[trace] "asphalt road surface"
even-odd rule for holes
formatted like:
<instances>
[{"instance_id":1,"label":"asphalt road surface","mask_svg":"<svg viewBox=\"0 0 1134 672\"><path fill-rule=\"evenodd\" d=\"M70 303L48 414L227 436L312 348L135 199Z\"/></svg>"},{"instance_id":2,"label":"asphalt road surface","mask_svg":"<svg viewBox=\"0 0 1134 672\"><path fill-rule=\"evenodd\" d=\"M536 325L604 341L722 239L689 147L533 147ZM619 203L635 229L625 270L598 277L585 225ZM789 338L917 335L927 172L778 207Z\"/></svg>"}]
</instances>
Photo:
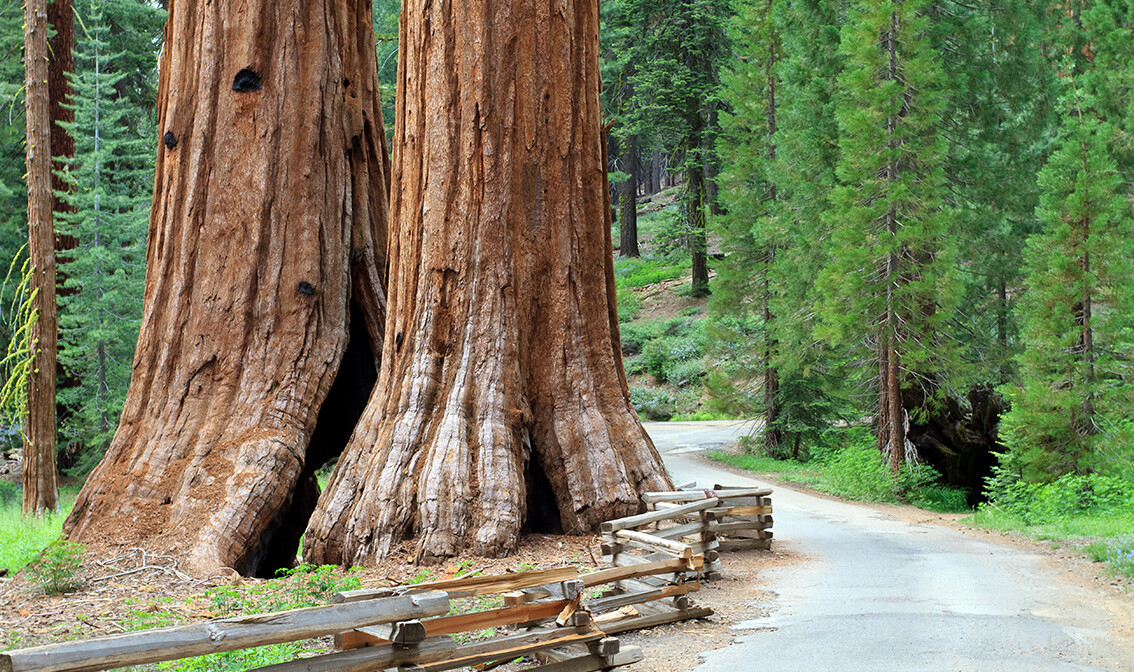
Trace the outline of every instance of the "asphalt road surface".
<instances>
[{"instance_id":1,"label":"asphalt road surface","mask_svg":"<svg viewBox=\"0 0 1134 672\"><path fill-rule=\"evenodd\" d=\"M1134 672L1134 658L1128 648L1133 600L1103 594L1064 577L1058 564L1045 555L995 542L982 533L929 524L904 521L875 508L829 500L778 487L773 497L776 544L785 544L810 560L761 574L763 584L778 595L768 617L741 624L738 640L725 648L709 652L696 672L788 671L889 672L1033 672L1087 670ZM722 445L751 429L752 423L645 423L676 482L697 481L699 486L757 484L753 481L700 460L700 449Z\"/></svg>"}]
</instances>

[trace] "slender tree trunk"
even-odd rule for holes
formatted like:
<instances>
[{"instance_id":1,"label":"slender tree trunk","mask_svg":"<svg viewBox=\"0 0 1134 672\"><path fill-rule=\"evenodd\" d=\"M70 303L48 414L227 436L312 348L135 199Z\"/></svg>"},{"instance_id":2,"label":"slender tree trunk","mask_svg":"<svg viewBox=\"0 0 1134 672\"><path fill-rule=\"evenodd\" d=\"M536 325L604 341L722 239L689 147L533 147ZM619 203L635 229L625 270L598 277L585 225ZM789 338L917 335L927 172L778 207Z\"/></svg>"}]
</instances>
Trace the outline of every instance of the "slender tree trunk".
<instances>
[{"instance_id":1,"label":"slender tree trunk","mask_svg":"<svg viewBox=\"0 0 1134 672\"><path fill-rule=\"evenodd\" d=\"M335 0L184 0L170 5L159 83L159 145L155 191L148 242L145 302L130 388L121 423L105 458L87 482L64 528L70 538L87 542L141 543L185 552L194 568L232 567L243 573L267 574L291 563L317 492L312 472L345 444L326 438L354 425L349 409L351 376L374 377L375 357L382 343L388 180L370 3Z\"/></svg>"},{"instance_id":2,"label":"slender tree trunk","mask_svg":"<svg viewBox=\"0 0 1134 672\"><path fill-rule=\"evenodd\" d=\"M648 189L648 194L652 196L661 190L663 164L661 152L658 148L651 151L650 170L650 181Z\"/></svg>"},{"instance_id":3,"label":"slender tree trunk","mask_svg":"<svg viewBox=\"0 0 1134 672\"><path fill-rule=\"evenodd\" d=\"M878 321L878 331L876 351L878 366L877 386L878 390L878 417L876 430L877 436L877 447L880 453L886 454L889 448L890 436L890 409L888 393L889 379L889 349L886 331L886 319L883 315Z\"/></svg>"},{"instance_id":4,"label":"slender tree trunk","mask_svg":"<svg viewBox=\"0 0 1134 672\"><path fill-rule=\"evenodd\" d=\"M69 123L74 121L75 111L69 107L72 88L68 74L74 72L74 33L73 29L74 17L72 0L54 0L48 4L48 20L55 32L49 41L49 69L48 85L50 98L51 132L51 152L53 159L53 170L59 171L64 168L64 163L57 159L74 157L75 141L68 132L60 126L59 122ZM56 242L56 251L61 252L75 248L79 241L71 236L59 235ZM53 196L54 212L67 212L73 210L57 196ZM59 176L52 174L52 185L56 194L68 187Z\"/></svg>"},{"instance_id":5,"label":"slender tree trunk","mask_svg":"<svg viewBox=\"0 0 1134 672\"><path fill-rule=\"evenodd\" d=\"M637 210L636 203L638 187L639 163L638 141L636 135L630 135L623 139L622 146L622 157L624 170L630 177L621 184L619 216L620 222L620 255L626 257L640 257L637 232Z\"/></svg>"},{"instance_id":6,"label":"slender tree trunk","mask_svg":"<svg viewBox=\"0 0 1134 672\"><path fill-rule=\"evenodd\" d=\"M75 150L74 138L59 123L73 123L75 116L74 109L70 108L72 88L68 75L74 72L74 13L72 0L52 0L48 5L48 20L55 34L49 39L49 70L48 85L50 97L51 131L51 140L53 163L52 186L54 192L53 209L55 213L68 213L74 211L58 194L70 188L57 173L65 168L65 159L73 158ZM79 244L78 238L56 232L55 240L57 266L64 266L70 259L69 251L75 249ZM57 387L63 389L74 388L80 384L78 378L66 371L62 363L57 361ZM65 287L67 275L65 271L57 270L56 283L56 296L68 296L78 292L74 287ZM57 403L58 423L66 422L70 410L65 404ZM57 351L64 351L67 345L57 342Z\"/></svg>"},{"instance_id":7,"label":"slender tree trunk","mask_svg":"<svg viewBox=\"0 0 1134 672\"><path fill-rule=\"evenodd\" d=\"M885 291L884 295L885 313L880 343L884 348L879 355L886 358L886 377L884 381L889 458L889 464L892 472L897 474L900 469L905 450L905 414L901 390L900 326L895 305L895 285L900 282L900 260L897 251L890 251L887 255L885 265ZM891 15L890 26L885 38L888 55L888 81L899 82L898 51L899 15L895 10ZM889 116L886 123L888 146L892 156L901 143L896 134L900 116L895 112ZM884 224L885 233L892 242L897 239L900 225L897 212L892 208L886 213ZM886 166L886 177L889 188L899 177L897 158L892 158Z\"/></svg>"},{"instance_id":8,"label":"slender tree trunk","mask_svg":"<svg viewBox=\"0 0 1134 672\"><path fill-rule=\"evenodd\" d=\"M765 428L764 437L765 448L770 453L778 449L783 439L782 433L777 424L781 412L778 371L773 362L778 343L774 337L772 326L775 319L772 309L771 271L776 259L777 250L773 241L764 254L763 318L765 333L765 347L763 367ZM775 138L777 127L776 86L775 72L777 55L774 43L769 45L769 56L766 62L768 145L768 160L771 165L776 159L776 147ZM777 187L774 181L769 184L769 195L770 207L775 208L778 197ZM769 2L767 16L771 17L771 2Z\"/></svg>"},{"instance_id":9,"label":"slender tree trunk","mask_svg":"<svg viewBox=\"0 0 1134 672\"><path fill-rule=\"evenodd\" d=\"M30 336L32 367L28 379L27 417L24 425L22 510L25 515L38 515L58 507L58 497L55 440L56 423L55 392L57 328L55 290L56 273L51 162L51 122L48 81L48 28L46 0L25 0L25 79L29 252L33 276L30 285L36 294L33 306L35 320Z\"/></svg>"},{"instance_id":10,"label":"slender tree trunk","mask_svg":"<svg viewBox=\"0 0 1134 672\"><path fill-rule=\"evenodd\" d=\"M710 292L707 259L707 241L705 211L705 183L703 167L697 162L687 162L687 227L690 231L692 264L691 296L707 296Z\"/></svg>"},{"instance_id":11,"label":"slender tree trunk","mask_svg":"<svg viewBox=\"0 0 1134 672\"><path fill-rule=\"evenodd\" d=\"M391 285L387 335L377 390L307 529L304 558L309 562L366 564L382 557L401 540L417 535L417 558L430 562L466 549L495 556L515 550L522 527L578 533L594 530L601 521L640 510L639 492L671 486L663 465L630 404L618 339L607 185L599 105L598 3L536 0L489 0L473 3L406 3L402 15L397 130L390 255Z\"/></svg>"}]
</instances>

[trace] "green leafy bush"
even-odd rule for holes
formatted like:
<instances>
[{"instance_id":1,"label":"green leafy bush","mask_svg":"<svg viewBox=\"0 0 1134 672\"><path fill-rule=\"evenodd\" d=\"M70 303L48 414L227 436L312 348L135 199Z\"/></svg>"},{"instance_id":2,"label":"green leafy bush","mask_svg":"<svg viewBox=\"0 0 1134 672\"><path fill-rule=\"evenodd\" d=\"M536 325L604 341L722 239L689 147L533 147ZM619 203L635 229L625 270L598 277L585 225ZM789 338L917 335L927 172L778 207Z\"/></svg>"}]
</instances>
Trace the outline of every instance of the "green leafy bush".
<instances>
[{"instance_id":1,"label":"green leafy bush","mask_svg":"<svg viewBox=\"0 0 1134 672\"><path fill-rule=\"evenodd\" d=\"M30 584L37 590L49 595L73 592L82 586L82 581L79 575L86 549L81 545L60 539L45 548L39 559L29 565L27 572Z\"/></svg>"},{"instance_id":2,"label":"green leafy bush","mask_svg":"<svg viewBox=\"0 0 1134 672\"><path fill-rule=\"evenodd\" d=\"M677 407L675 395L668 390L655 388L631 387L630 391L632 404L642 418L649 421L667 421L677 413Z\"/></svg>"},{"instance_id":3,"label":"green leafy bush","mask_svg":"<svg viewBox=\"0 0 1134 672\"><path fill-rule=\"evenodd\" d=\"M303 564L291 569L278 570L279 579L249 587L218 586L210 589L206 592L215 613L225 616L252 614L286 610L327 604L332 594L342 591L358 589L361 585L358 577L329 565L316 566L308 564Z\"/></svg>"},{"instance_id":4,"label":"green leafy bush","mask_svg":"<svg viewBox=\"0 0 1134 672\"><path fill-rule=\"evenodd\" d=\"M865 501L884 502L895 502L895 484L881 454L875 449L856 446L849 446L831 454L824 460L822 465L830 492L836 495Z\"/></svg>"},{"instance_id":5,"label":"green leafy bush","mask_svg":"<svg viewBox=\"0 0 1134 672\"><path fill-rule=\"evenodd\" d=\"M1019 518L1026 524L1046 523L1052 520L1086 514L1101 515L1134 511L1134 483L1120 478L1095 474L1067 474L1049 483L1028 482L1018 478L1013 481L1005 472L1006 468L1004 460L990 481L989 504Z\"/></svg>"},{"instance_id":6,"label":"green leafy bush","mask_svg":"<svg viewBox=\"0 0 1134 672\"><path fill-rule=\"evenodd\" d=\"M20 504L22 496L22 491L20 487L14 483L4 480L0 480L0 507L6 507Z\"/></svg>"}]
</instances>

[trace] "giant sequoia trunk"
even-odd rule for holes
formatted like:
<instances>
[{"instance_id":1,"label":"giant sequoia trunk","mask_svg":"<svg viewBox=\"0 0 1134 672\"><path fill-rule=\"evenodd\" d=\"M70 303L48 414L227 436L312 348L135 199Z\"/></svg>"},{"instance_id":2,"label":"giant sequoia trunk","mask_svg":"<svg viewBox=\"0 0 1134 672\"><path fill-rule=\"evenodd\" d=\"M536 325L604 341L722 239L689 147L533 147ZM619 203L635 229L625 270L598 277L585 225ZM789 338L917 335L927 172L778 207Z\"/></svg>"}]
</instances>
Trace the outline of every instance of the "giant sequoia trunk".
<instances>
[{"instance_id":1,"label":"giant sequoia trunk","mask_svg":"<svg viewBox=\"0 0 1134 672\"><path fill-rule=\"evenodd\" d=\"M134 372L120 427L104 460L88 480L65 527L70 539L145 544L185 550L194 568L229 566L245 573L262 573L291 562L316 495L313 470L346 441L337 429L355 424L347 404L324 404L341 368L340 387L366 386L382 338L388 181L369 2L334 0L181 0L170 5L159 87L160 146L148 244L144 316L134 362ZM341 366L349 341L355 363Z\"/></svg>"},{"instance_id":2,"label":"giant sequoia trunk","mask_svg":"<svg viewBox=\"0 0 1134 672\"><path fill-rule=\"evenodd\" d=\"M598 3L592 1L480 0L476 2L407 3L403 11L392 221L389 310L379 385L306 531L305 559L312 562L366 563L384 555L397 542L418 534L418 557L426 562L468 549L493 556L514 550L522 527L580 533L594 529L600 521L638 511L640 492L669 486L664 467L630 404L620 356L599 103Z\"/></svg>"}]
</instances>

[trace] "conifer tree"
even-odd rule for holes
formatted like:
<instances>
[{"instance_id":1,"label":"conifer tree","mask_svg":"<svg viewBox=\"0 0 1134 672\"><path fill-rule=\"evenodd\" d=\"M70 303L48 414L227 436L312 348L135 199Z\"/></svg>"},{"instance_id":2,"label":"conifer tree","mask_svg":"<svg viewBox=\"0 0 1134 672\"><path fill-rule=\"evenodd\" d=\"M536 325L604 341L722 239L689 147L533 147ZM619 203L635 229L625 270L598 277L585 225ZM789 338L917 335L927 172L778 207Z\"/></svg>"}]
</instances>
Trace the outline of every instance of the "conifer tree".
<instances>
[{"instance_id":1,"label":"conifer tree","mask_svg":"<svg viewBox=\"0 0 1134 672\"><path fill-rule=\"evenodd\" d=\"M958 243L958 257L966 270L959 278L963 285L962 300L954 324L956 336L965 344L970 364L954 374L971 385L1001 384L1013 375L1013 358L1020 348L1013 298L1021 281L1023 247L1026 236L1038 228L1034 214L1038 196L1037 175L1050 148L1052 133L1058 119L1056 77L1042 50L1047 10L1043 4L1018 0L995 0L980 5L948 4L949 11L938 14L936 44L947 45L950 68L948 109L943 121L949 144L946 163Z\"/></svg>"},{"instance_id":2,"label":"conifer tree","mask_svg":"<svg viewBox=\"0 0 1134 672\"><path fill-rule=\"evenodd\" d=\"M84 459L76 466L85 471L97 462L117 427L131 373L131 365L140 321L145 269L145 241L153 172L153 135L142 130L151 128L130 117L138 112L119 88L127 74L122 68L123 53L111 50L111 29L106 10L115 0L77 0L76 8L83 22L76 41L77 72L73 78L75 122L65 125L76 141L76 157L69 161L63 176L70 189L62 195L74 211L65 216L64 232L80 241L62 266L68 291L61 298L61 361L68 375L79 382L76 387L61 391L60 400L71 409L61 429L63 436Z\"/></svg>"},{"instance_id":3,"label":"conifer tree","mask_svg":"<svg viewBox=\"0 0 1134 672\"><path fill-rule=\"evenodd\" d=\"M723 70L721 95L728 108L720 114L722 132L717 149L725 168L718 178L720 199L727 214L717 218L712 229L719 234L725 257L719 266L711 304L718 340L733 352L760 353L753 362L731 362L730 368L741 376L712 375L709 384L719 398L760 398L759 408L733 408L733 412L761 412L765 420L764 446L767 453L775 455L780 442L778 386L779 376L771 361L775 347L772 330L771 296L773 292L771 269L785 233L777 206L777 189L770 176L770 167L776 156L778 62L781 52L770 0L757 0L739 3L729 29L735 56ZM735 377L744 380L751 378L759 382L759 390L737 391Z\"/></svg>"},{"instance_id":4,"label":"conifer tree","mask_svg":"<svg viewBox=\"0 0 1134 672\"><path fill-rule=\"evenodd\" d=\"M632 47L631 60L650 64L636 70L631 80L635 93L635 113L639 134L659 136L663 144L676 148L683 156L686 184L683 201L685 233L692 256L692 294L700 297L709 293L706 233L707 194L705 168L713 159L716 131L713 109L717 102L720 61L729 51L725 22L730 9L728 0L625 0L625 11L646 27L643 35Z\"/></svg>"},{"instance_id":5,"label":"conifer tree","mask_svg":"<svg viewBox=\"0 0 1134 672\"><path fill-rule=\"evenodd\" d=\"M860 366L875 377L878 445L888 456L893 471L914 451L906 436L909 407L902 395L907 389L916 398L930 399L939 393L953 356L943 329L955 302L950 236L943 198L945 179L943 164L945 145L940 129L946 83L940 59L929 40L931 28L927 1L872 0L854 5L841 34L841 50L845 57L836 112L840 133L839 185L832 193L832 241L830 261L819 279L822 295L823 335L840 344L868 343L871 354L861 353Z\"/></svg>"},{"instance_id":6,"label":"conifer tree","mask_svg":"<svg viewBox=\"0 0 1134 672\"><path fill-rule=\"evenodd\" d=\"M1101 119L1087 90L1094 88L1093 72L1086 68L1078 78L1066 71L1070 92L1059 145L1038 176L1042 192L1037 214L1044 228L1028 240L1026 257L1027 291L1022 302L1025 348L1020 358L1022 382L1012 393L1014 406L1004 420L1011 449L1027 480L1049 480L1067 473L1079 473L1107 466L1100 448L1110 447L1119 428L1134 420L1134 377L1129 356L1134 346L1130 325L1134 322L1134 219L1125 193L1126 185L1108 144L1116 131ZM1074 86L1079 80L1086 80L1081 89Z\"/></svg>"}]
</instances>

